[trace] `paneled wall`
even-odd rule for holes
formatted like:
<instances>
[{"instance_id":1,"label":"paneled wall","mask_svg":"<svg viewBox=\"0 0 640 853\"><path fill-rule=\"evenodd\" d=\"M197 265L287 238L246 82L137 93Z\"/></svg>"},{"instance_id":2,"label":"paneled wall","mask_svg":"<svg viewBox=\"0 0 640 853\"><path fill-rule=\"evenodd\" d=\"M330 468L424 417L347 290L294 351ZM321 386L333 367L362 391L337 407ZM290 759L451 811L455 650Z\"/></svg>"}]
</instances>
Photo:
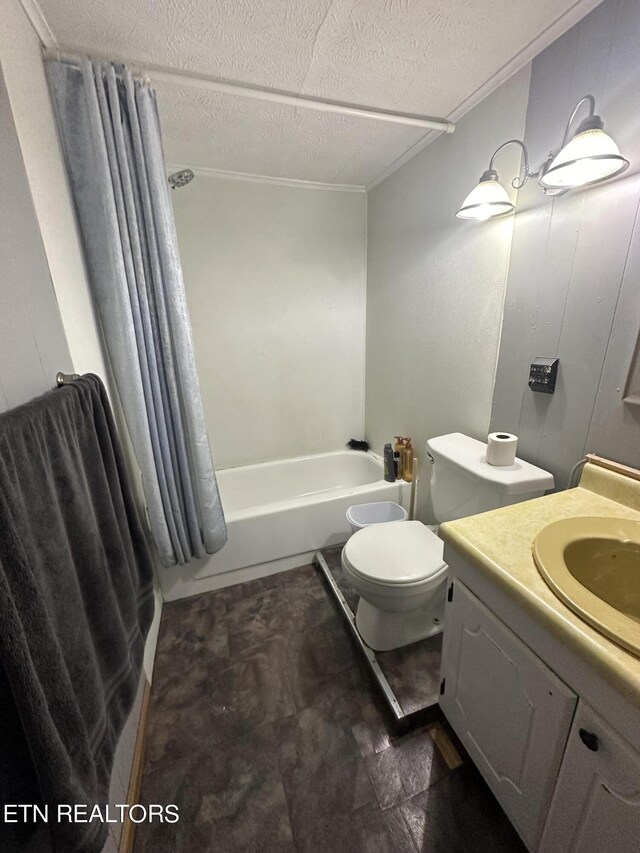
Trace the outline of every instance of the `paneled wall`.
<instances>
[{"instance_id":1,"label":"paneled wall","mask_svg":"<svg viewBox=\"0 0 640 853\"><path fill-rule=\"evenodd\" d=\"M595 96L597 112L632 165L623 176L599 186L553 199L545 196L533 180L520 191L513 236L502 336L491 421L492 429L508 430L520 435L519 454L555 473L559 486L565 486L570 468L589 450L636 466L640 465L640 407L623 402L627 378L640 328L640 230L638 220L640 192L640 61L640 4L635 0L607 0L537 57L533 62L525 135L533 166L544 159L550 148L559 148L566 122L577 100L589 92ZM529 363L537 356L559 356L560 370L556 391L553 396L530 392L527 385Z\"/></svg>"},{"instance_id":2,"label":"paneled wall","mask_svg":"<svg viewBox=\"0 0 640 853\"><path fill-rule=\"evenodd\" d=\"M209 436L216 466L227 467L339 449L352 437L361 438L363 417L366 196L360 193L227 179L198 174L190 184L172 193L175 217Z\"/></svg>"},{"instance_id":3,"label":"paneled wall","mask_svg":"<svg viewBox=\"0 0 640 853\"><path fill-rule=\"evenodd\" d=\"M2 203L0 207L0 410L13 407L53 387L56 371L71 371L71 361L33 205L5 84L0 74L0 162L2 166Z\"/></svg>"},{"instance_id":4,"label":"paneled wall","mask_svg":"<svg viewBox=\"0 0 640 853\"><path fill-rule=\"evenodd\" d=\"M411 435L420 464L419 515L429 521L428 490L430 466L426 464L425 445L427 438L456 430L484 440L488 429L513 224L512 217L479 224L456 219L456 211L488 165L492 151L504 140L523 135L530 73L528 67L513 76L461 120L452 136L441 136L369 193L368 202L367 328L366 365L366 436L378 453L394 434ZM505 175L517 173L520 152L514 147L505 151L500 163Z\"/></svg>"}]
</instances>

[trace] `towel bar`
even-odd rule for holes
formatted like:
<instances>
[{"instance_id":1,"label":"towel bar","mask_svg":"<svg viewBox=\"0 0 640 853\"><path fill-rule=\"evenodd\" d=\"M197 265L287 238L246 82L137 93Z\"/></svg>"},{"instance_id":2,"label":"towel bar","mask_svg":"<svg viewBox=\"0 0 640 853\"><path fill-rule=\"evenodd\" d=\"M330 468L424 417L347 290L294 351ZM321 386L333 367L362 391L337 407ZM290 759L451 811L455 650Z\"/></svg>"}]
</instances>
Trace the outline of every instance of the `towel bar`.
<instances>
[{"instance_id":1,"label":"towel bar","mask_svg":"<svg viewBox=\"0 0 640 853\"><path fill-rule=\"evenodd\" d=\"M74 374L66 374L62 372L57 372L56 377L56 386L60 387L71 382L80 378L80 374L72 373Z\"/></svg>"}]
</instances>

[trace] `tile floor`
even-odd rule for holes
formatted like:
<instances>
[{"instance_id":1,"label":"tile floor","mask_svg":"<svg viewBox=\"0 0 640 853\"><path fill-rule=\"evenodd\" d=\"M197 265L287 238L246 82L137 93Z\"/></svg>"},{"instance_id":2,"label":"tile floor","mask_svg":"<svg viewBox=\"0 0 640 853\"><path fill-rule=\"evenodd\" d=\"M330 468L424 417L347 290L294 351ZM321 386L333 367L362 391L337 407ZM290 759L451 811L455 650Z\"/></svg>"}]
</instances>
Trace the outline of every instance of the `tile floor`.
<instances>
[{"instance_id":1,"label":"tile floor","mask_svg":"<svg viewBox=\"0 0 640 853\"><path fill-rule=\"evenodd\" d=\"M318 571L311 565L300 569L164 606L155 668L141 803L176 803L181 811L178 824L139 824L135 853L372 853L521 853L525 848L469 760L456 770L450 771L426 729L395 736L382 704Z\"/></svg>"}]
</instances>

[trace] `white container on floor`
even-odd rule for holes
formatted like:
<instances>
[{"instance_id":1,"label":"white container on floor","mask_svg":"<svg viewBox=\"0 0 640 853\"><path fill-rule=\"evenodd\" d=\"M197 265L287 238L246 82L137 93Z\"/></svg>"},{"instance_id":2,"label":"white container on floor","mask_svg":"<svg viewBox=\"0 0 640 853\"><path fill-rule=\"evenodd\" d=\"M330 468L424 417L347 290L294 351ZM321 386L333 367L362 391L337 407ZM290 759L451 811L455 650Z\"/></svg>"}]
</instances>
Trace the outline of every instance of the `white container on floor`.
<instances>
[{"instance_id":1,"label":"white container on floor","mask_svg":"<svg viewBox=\"0 0 640 853\"><path fill-rule=\"evenodd\" d=\"M354 505L349 507L346 513L347 519L351 527L353 533L371 525L389 522L404 521L407 519L407 511L400 505L394 502L388 501L374 502Z\"/></svg>"}]
</instances>

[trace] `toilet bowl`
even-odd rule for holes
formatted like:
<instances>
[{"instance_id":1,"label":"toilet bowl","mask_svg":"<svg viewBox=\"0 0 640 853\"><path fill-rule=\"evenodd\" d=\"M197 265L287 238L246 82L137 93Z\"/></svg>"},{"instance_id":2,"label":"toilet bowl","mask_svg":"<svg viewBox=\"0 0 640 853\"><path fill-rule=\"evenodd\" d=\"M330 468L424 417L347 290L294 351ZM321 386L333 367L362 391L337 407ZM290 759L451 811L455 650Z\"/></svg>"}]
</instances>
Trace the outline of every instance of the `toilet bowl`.
<instances>
[{"instance_id":1,"label":"toilet bowl","mask_svg":"<svg viewBox=\"0 0 640 853\"><path fill-rule=\"evenodd\" d=\"M360 596L356 616L356 625L363 640L375 651L386 651L416 642L441 631L446 587L447 567L443 559L443 542L427 527L418 521L400 521L393 524L373 524L358 531L349 539L342 552L342 566L346 576Z\"/></svg>"}]
</instances>

